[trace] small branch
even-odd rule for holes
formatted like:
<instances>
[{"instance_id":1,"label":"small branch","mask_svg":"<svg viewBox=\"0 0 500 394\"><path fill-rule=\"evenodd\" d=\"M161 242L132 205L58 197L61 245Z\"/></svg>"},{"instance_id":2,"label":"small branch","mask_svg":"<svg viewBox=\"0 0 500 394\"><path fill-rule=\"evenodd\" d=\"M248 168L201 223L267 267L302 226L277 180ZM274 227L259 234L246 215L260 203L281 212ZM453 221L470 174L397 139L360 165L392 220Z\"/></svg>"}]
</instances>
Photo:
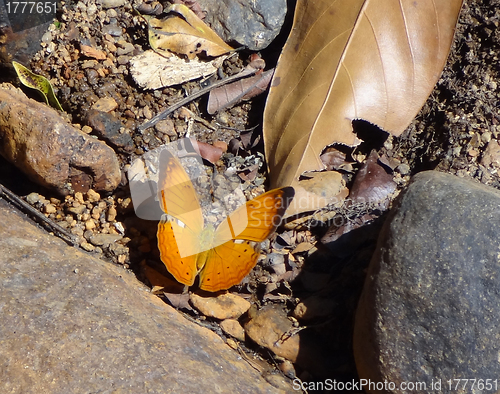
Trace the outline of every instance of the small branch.
<instances>
[{"instance_id":1,"label":"small branch","mask_svg":"<svg viewBox=\"0 0 500 394\"><path fill-rule=\"evenodd\" d=\"M187 97L175 104L171 106L148 121L137 127L141 133L148 128L152 127L161 120L165 119L168 116L177 109L198 98L209 92L214 89L235 81L255 74L259 70L255 69L249 69L247 68L237 74L216 82L202 89Z\"/></svg>"}]
</instances>

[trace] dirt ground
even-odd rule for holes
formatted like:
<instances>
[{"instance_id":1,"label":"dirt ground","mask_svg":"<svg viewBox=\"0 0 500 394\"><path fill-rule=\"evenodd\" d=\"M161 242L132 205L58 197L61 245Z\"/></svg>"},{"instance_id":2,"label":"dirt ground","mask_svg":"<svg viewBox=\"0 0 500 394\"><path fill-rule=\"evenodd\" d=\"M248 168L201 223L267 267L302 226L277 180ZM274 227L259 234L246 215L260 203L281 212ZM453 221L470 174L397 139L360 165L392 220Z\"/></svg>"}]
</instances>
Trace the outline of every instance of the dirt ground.
<instances>
[{"instance_id":1,"label":"dirt ground","mask_svg":"<svg viewBox=\"0 0 500 394\"><path fill-rule=\"evenodd\" d=\"M401 137L385 139L383 134L363 148L367 153L374 147L381 153L406 165L395 174L399 187L403 188L413 174L424 170L435 169L465 177L499 188L500 178L486 151L490 141L498 139L500 130L498 108L500 90L498 56L500 48L500 1L475 0L464 3L450 57L440 80L419 114ZM117 149L124 168L136 157L184 134L189 126L191 135L204 142L226 141L257 138L261 128L265 97L261 96L212 116L206 113L206 97L195 101L186 107L206 122L190 121L179 110L170 118L171 129L161 134L150 128L143 133L137 132L137 126L198 87L196 82L154 92L144 92L136 86L127 71L126 58L118 59L108 71L101 70L98 61L83 61L74 55L78 40L85 40L103 47L109 47L109 41L100 29L99 18L89 18L84 9L76 9L69 0L60 20L65 23L63 34L55 33L45 45L54 47L49 55L45 49L36 55L30 65L32 70L51 79L60 101L74 123L85 124L85 113L99 97L111 96L119 103L115 113L133 139L133 149ZM333 300L336 306L330 315L308 323L328 352L336 355L335 378L349 380L356 376L351 347L353 316L364 279L364 273L374 248L378 229L383 220L383 216L357 235L349 250L331 251L314 242L324 234L330 223L323 223L297 236L297 231L290 243L285 242L290 232L280 231L286 235L272 241L263 252L284 247L292 251L301 239L313 243L313 249L295 254L295 262L288 262L288 270L305 271L328 278L328 287L317 293L322 297ZM160 259L156 244L156 226L138 220L123 202L130 195L125 182L116 192L106 198L117 201L118 219L129 229L122 253L126 253L126 258L118 259L115 252L100 248L93 252L135 271L141 279L147 281L141 268L144 262L154 266ZM293 282L282 281L272 292L267 292L262 278L269 276L270 267L260 263L239 291L259 307L268 303L281 303L291 311L301 299L316 294ZM21 185L12 183L12 178L22 176L10 164L1 161L2 182L24 197L35 190L48 200L52 197L64 219L70 201L41 189L28 181ZM140 19L118 10L116 17L120 24L127 26L123 39L133 43L138 48L147 48L146 29ZM253 149L241 149L237 155L227 153L217 166L244 166L254 162L263 151L261 141ZM251 53L243 51L223 67L224 75L232 75L240 70ZM287 35L284 31L275 43L261 54L271 68ZM265 173L262 165L259 175L245 186L247 197L264 190ZM254 351L273 362L269 354L258 347L247 344ZM315 371L307 371L312 378ZM186 311L195 317L196 312Z\"/></svg>"}]
</instances>

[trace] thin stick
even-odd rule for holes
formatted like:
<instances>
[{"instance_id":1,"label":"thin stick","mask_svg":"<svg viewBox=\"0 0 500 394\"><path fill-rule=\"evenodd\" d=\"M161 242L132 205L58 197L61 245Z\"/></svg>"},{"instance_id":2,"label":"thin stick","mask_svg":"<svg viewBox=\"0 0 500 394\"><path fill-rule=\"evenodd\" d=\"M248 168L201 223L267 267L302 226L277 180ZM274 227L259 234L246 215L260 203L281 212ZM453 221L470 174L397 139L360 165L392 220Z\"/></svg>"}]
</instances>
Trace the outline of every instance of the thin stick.
<instances>
[{"instance_id":1,"label":"thin stick","mask_svg":"<svg viewBox=\"0 0 500 394\"><path fill-rule=\"evenodd\" d=\"M79 245L76 241L74 236L68 232L62 227L41 213L23 200L10 190L1 184L0 185L0 196L14 205L19 209L24 212L31 216L36 221L40 223L50 230L56 234L67 243L73 246Z\"/></svg>"},{"instance_id":2,"label":"thin stick","mask_svg":"<svg viewBox=\"0 0 500 394\"><path fill-rule=\"evenodd\" d=\"M148 128L152 127L159 121L164 119L173 112L177 109L209 92L213 89L220 87L239 79L249 76L253 75L259 70L255 69L245 69L237 74L216 82L181 100L175 104L171 106L148 121L137 127L141 133Z\"/></svg>"}]
</instances>

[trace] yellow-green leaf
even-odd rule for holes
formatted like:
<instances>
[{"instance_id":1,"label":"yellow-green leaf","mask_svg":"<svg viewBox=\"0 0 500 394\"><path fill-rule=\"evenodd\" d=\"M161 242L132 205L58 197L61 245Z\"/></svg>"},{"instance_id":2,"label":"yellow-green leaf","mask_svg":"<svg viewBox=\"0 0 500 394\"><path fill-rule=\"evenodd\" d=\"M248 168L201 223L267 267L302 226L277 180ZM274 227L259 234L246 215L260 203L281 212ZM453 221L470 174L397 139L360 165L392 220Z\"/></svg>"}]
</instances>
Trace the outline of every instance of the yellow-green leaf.
<instances>
[{"instance_id":1,"label":"yellow-green leaf","mask_svg":"<svg viewBox=\"0 0 500 394\"><path fill-rule=\"evenodd\" d=\"M207 56L216 57L227 53L233 50L208 26L191 11L187 6L180 4L173 4L166 10L178 15L171 15L163 19L159 19L148 15L142 15L148 24L148 32L150 45L153 50L163 55L172 52L179 54L186 55L189 59L193 59L198 54L205 52Z\"/></svg>"},{"instance_id":2,"label":"yellow-green leaf","mask_svg":"<svg viewBox=\"0 0 500 394\"><path fill-rule=\"evenodd\" d=\"M54 93L52 86L48 80L44 77L40 75L34 73L20 63L13 61L12 63L17 74L22 84L30 88L37 90L41 92L47 104L63 112L63 110Z\"/></svg>"}]
</instances>

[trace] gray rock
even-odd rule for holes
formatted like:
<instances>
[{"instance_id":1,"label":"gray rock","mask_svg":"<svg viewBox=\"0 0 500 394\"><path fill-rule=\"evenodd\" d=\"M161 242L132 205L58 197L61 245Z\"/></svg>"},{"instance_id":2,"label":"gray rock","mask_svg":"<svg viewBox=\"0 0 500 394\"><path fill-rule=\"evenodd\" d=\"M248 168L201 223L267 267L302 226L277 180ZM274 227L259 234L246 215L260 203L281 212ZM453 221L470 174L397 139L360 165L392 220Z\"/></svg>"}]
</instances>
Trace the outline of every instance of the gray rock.
<instances>
[{"instance_id":1,"label":"gray rock","mask_svg":"<svg viewBox=\"0 0 500 394\"><path fill-rule=\"evenodd\" d=\"M0 330L0 385L2 393L202 393L282 393L269 384L216 334L190 322L155 296L130 273L121 268L94 258L43 232L0 200L0 305L1 309Z\"/></svg>"},{"instance_id":2,"label":"gray rock","mask_svg":"<svg viewBox=\"0 0 500 394\"><path fill-rule=\"evenodd\" d=\"M229 43L233 41L252 50L256 51L266 48L279 33L284 21L287 9L287 4L286 0L198 0L203 10L209 10L205 20L217 33L224 40Z\"/></svg>"},{"instance_id":3,"label":"gray rock","mask_svg":"<svg viewBox=\"0 0 500 394\"><path fill-rule=\"evenodd\" d=\"M85 119L85 123L92 128L94 133L100 138L106 141L117 148L129 151L133 149L134 144L132 138L128 132L120 132L123 127L121 121L112 114L92 109L87 112Z\"/></svg>"},{"instance_id":4,"label":"gray rock","mask_svg":"<svg viewBox=\"0 0 500 394\"><path fill-rule=\"evenodd\" d=\"M493 379L493 391L499 390L494 385L500 374L499 354L500 350L500 191L472 181L432 171L417 174L389 216L382 230L376 252L373 256L356 315L354 346L356 362L360 378L392 382L397 386L402 382L424 382L428 387L417 392L472 392L472 381L466 381L466 390L456 391L454 383L450 389L447 379L453 379ZM441 380L441 390L430 386Z\"/></svg>"}]
</instances>

